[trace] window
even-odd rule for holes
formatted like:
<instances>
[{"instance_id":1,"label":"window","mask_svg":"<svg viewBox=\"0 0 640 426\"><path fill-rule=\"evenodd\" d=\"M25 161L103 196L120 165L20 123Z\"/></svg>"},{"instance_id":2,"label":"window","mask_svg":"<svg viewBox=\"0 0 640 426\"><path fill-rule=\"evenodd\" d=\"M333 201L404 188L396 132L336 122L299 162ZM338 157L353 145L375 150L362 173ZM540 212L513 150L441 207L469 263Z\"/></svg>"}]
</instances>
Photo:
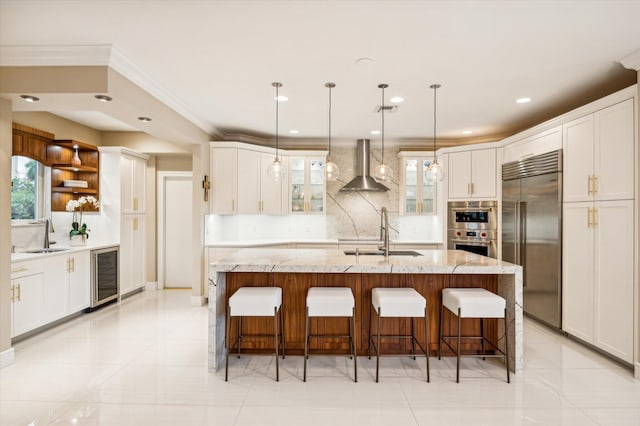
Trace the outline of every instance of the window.
<instances>
[{"instance_id":1,"label":"window","mask_svg":"<svg viewBox=\"0 0 640 426\"><path fill-rule=\"evenodd\" d=\"M43 177L44 173L42 164L37 161L27 157L19 156L12 156L12 181L11 214L12 220L27 219L35 219L42 216L43 208Z\"/></svg>"}]
</instances>

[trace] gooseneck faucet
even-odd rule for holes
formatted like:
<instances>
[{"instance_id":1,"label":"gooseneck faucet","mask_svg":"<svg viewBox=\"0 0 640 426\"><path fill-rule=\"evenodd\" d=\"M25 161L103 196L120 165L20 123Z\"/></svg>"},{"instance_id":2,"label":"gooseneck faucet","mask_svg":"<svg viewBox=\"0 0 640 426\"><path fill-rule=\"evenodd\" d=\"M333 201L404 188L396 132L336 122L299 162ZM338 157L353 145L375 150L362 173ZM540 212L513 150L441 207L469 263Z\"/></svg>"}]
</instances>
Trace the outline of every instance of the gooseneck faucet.
<instances>
[{"instance_id":1,"label":"gooseneck faucet","mask_svg":"<svg viewBox=\"0 0 640 426\"><path fill-rule=\"evenodd\" d=\"M389 228L388 213L387 208L383 206L381 209L380 237L380 240L383 241L383 246L380 247L384 254L385 258L388 258L389 254Z\"/></svg>"},{"instance_id":2,"label":"gooseneck faucet","mask_svg":"<svg viewBox=\"0 0 640 426\"><path fill-rule=\"evenodd\" d=\"M50 227L50 223L49 219L44 219L45 225L44 245L45 250L46 249L50 248L49 233Z\"/></svg>"}]
</instances>

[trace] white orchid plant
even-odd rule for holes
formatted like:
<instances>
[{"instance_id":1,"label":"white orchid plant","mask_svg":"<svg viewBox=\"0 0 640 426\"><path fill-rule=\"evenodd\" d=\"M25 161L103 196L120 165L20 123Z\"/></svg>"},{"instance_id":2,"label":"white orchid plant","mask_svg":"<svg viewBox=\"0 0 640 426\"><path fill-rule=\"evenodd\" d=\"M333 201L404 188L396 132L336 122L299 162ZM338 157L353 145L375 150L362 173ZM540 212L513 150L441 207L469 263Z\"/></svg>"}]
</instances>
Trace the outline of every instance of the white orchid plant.
<instances>
[{"instance_id":1,"label":"white orchid plant","mask_svg":"<svg viewBox=\"0 0 640 426\"><path fill-rule=\"evenodd\" d=\"M72 228L69 234L70 237L77 235L83 235L88 239L90 229L88 229L86 224L82 220L83 210L88 207L98 208L100 204L96 198L92 196L83 196L76 200L69 200L66 206L66 211L73 212L72 224Z\"/></svg>"}]
</instances>

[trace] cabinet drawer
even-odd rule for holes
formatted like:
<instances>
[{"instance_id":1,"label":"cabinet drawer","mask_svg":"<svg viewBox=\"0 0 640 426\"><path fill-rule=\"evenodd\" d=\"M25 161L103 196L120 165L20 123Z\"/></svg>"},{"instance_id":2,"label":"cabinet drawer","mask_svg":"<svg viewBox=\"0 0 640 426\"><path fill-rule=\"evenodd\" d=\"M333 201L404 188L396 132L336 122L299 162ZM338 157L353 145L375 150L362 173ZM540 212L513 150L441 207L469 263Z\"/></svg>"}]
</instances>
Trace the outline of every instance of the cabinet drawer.
<instances>
[{"instance_id":1,"label":"cabinet drawer","mask_svg":"<svg viewBox=\"0 0 640 426\"><path fill-rule=\"evenodd\" d=\"M44 269L44 264L43 259L35 259L31 260L16 262L11 263L11 280L18 278L40 273L43 273Z\"/></svg>"}]
</instances>

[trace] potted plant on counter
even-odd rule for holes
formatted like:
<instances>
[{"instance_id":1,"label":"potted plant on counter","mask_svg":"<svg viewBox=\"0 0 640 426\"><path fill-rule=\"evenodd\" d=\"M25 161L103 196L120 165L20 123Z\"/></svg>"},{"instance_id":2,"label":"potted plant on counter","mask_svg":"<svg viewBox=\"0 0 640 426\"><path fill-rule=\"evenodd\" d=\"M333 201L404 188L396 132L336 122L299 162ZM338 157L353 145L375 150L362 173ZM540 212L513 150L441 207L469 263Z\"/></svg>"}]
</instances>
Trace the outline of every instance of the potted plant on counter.
<instances>
[{"instance_id":1,"label":"potted plant on counter","mask_svg":"<svg viewBox=\"0 0 640 426\"><path fill-rule=\"evenodd\" d=\"M76 200L68 200L66 207L66 211L73 212L71 229L69 233L72 246L84 245L86 244L86 240L89 236L90 229L87 228L87 224L83 222L83 211L85 208L92 207L97 209L99 206L99 202L94 196L83 196Z\"/></svg>"}]
</instances>

